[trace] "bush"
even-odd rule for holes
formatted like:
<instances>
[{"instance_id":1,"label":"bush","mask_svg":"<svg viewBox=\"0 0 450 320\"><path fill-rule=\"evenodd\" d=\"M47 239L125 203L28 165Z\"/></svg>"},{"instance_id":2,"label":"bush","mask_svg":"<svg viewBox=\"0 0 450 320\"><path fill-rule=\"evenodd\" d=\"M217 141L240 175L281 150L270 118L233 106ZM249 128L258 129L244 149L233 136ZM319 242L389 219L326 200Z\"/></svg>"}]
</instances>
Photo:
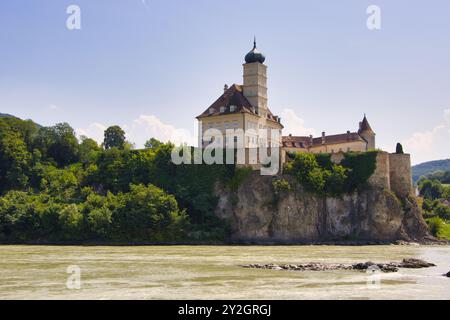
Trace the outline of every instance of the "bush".
<instances>
[{"instance_id":1,"label":"bush","mask_svg":"<svg viewBox=\"0 0 450 320\"><path fill-rule=\"evenodd\" d=\"M62 209L59 215L59 221L63 232L63 238L68 239L76 239L80 238L80 236L83 220L83 216L80 212L76 204L69 204Z\"/></svg>"},{"instance_id":2,"label":"bush","mask_svg":"<svg viewBox=\"0 0 450 320\"><path fill-rule=\"evenodd\" d=\"M272 182L273 188L274 186L274 191L276 195L280 195L281 193L291 191L291 189L292 189L290 184L287 180L283 179L277 179Z\"/></svg>"},{"instance_id":3,"label":"bush","mask_svg":"<svg viewBox=\"0 0 450 320\"><path fill-rule=\"evenodd\" d=\"M103 237L108 234L111 226L112 218L112 212L106 207L101 207L101 208L90 211L87 218L89 227L91 231L96 235Z\"/></svg>"},{"instance_id":4,"label":"bush","mask_svg":"<svg viewBox=\"0 0 450 320\"><path fill-rule=\"evenodd\" d=\"M438 217L433 217L426 220L426 221L428 225L430 232L432 235L437 237L442 230L444 226L442 219Z\"/></svg>"}]
</instances>

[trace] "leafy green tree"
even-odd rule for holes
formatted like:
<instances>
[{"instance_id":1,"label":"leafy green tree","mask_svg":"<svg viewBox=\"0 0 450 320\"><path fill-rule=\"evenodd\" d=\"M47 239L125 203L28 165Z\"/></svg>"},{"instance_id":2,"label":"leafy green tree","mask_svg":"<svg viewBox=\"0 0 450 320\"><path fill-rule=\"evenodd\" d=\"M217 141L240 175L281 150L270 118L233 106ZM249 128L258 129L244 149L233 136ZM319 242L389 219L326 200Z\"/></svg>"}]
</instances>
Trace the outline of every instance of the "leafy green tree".
<instances>
[{"instance_id":1,"label":"leafy green tree","mask_svg":"<svg viewBox=\"0 0 450 320\"><path fill-rule=\"evenodd\" d=\"M80 212L76 204L69 204L60 211L59 217L59 221L62 229L64 233L63 237L67 239L75 239L79 238L81 234L81 230L83 222L83 216Z\"/></svg>"},{"instance_id":2,"label":"leafy green tree","mask_svg":"<svg viewBox=\"0 0 450 320\"><path fill-rule=\"evenodd\" d=\"M97 159L101 151L101 149L98 145L96 141L92 139L85 136L80 136L81 142L79 146L79 155L80 161L86 164L90 163L94 163Z\"/></svg>"},{"instance_id":3,"label":"leafy green tree","mask_svg":"<svg viewBox=\"0 0 450 320\"><path fill-rule=\"evenodd\" d=\"M27 173L29 173L29 168L31 160L31 154L28 152L26 144L19 133L11 130L10 128L0 127L0 192L13 189L22 189L26 187L29 179Z\"/></svg>"},{"instance_id":4,"label":"leafy green tree","mask_svg":"<svg viewBox=\"0 0 450 320\"><path fill-rule=\"evenodd\" d=\"M442 185L439 181L424 179L426 180L421 180L421 181L418 187L420 195L427 199L431 200L440 199L443 194L444 190Z\"/></svg>"},{"instance_id":5,"label":"leafy green tree","mask_svg":"<svg viewBox=\"0 0 450 320\"><path fill-rule=\"evenodd\" d=\"M104 145L105 149L109 149L115 147L119 149L123 149L125 145L125 133L119 126L115 125L116 126L111 126L106 129L104 133Z\"/></svg>"},{"instance_id":6,"label":"leafy green tree","mask_svg":"<svg viewBox=\"0 0 450 320\"><path fill-rule=\"evenodd\" d=\"M91 231L98 236L105 237L108 233L111 227L112 219L112 212L106 207L100 207L102 208L94 209L88 213L88 224Z\"/></svg>"},{"instance_id":7,"label":"leafy green tree","mask_svg":"<svg viewBox=\"0 0 450 320\"><path fill-rule=\"evenodd\" d=\"M153 138L151 138L145 142L145 148L150 149L155 149L162 145L162 142L152 137Z\"/></svg>"},{"instance_id":8,"label":"leafy green tree","mask_svg":"<svg viewBox=\"0 0 450 320\"><path fill-rule=\"evenodd\" d=\"M52 159L60 166L64 166L78 161L78 141L74 129L70 127L70 125L66 123L59 123L50 127L42 127L37 133L33 143L33 147L41 151L41 153L47 157Z\"/></svg>"},{"instance_id":9,"label":"leafy green tree","mask_svg":"<svg viewBox=\"0 0 450 320\"><path fill-rule=\"evenodd\" d=\"M175 197L167 194L161 189L151 185L146 186L142 185L131 185L129 193L119 195L120 199L119 202L124 204L114 211L113 220L115 225L119 230L122 237L128 237L131 239L138 239L152 241L156 241L164 239L164 234L167 237L175 237L183 234L183 227L187 222L187 218L184 212L180 211ZM170 226L172 234L163 233Z\"/></svg>"}]
</instances>

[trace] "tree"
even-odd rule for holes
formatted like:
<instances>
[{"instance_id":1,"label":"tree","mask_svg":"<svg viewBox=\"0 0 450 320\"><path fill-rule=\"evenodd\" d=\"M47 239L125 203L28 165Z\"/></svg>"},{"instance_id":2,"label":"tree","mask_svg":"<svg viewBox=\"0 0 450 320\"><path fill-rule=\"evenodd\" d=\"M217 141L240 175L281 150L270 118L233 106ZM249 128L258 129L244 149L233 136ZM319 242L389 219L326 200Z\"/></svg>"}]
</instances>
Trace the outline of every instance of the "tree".
<instances>
[{"instance_id":1,"label":"tree","mask_svg":"<svg viewBox=\"0 0 450 320\"><path fill-rule=\"evenodd\" d=\"M162 143L162 142L154 138L151 138L145 142L145 148L150 149L154 149L159 147Z\"/></svg>"},{"instance_id":2,"label":"tree","mask_svg":"<svg viewBox=\"0 0 450 320\"><path fill-rule=\"evenodd\" d=\"M79 155L80 161L86 164L86 163L90 163L95 162L95 161L99 154L101 150L96 141L92 139L85 136L80 136L81 142L79 146Z\"/></svg>"},{"instance_id":3,"label":"tree","mask_svg":"<svg viewBox=\"0 0 450 320\"><path fill-rule=\"evenodd\" d=\"M27 147L20 134L8 128L0 128L0 192L12 189L21 189L27 186L28 182L28 178L27 174L29 170L29 166L31 159L31 154L28 152Z\"/></svg>"},{"instance_id":4,"label":"tree","mask_svg":"<svg viewBox=\"0 0 450 320\"><path fill-rule=\"evenodd\" d=\"M74 130L68 123L60 123L50 127L44 127L40 129L35 138L33 143L35 148L39 149L43 154L50 158L54 159L59 166L64 166L78 161L78 141Z\"/></svg>"},{"instance_id":5,"label":"tree","mask_svg":"<svg viewBox=\"0 0 450 320\"><path fill-rule=\"evenodd\" d=\"M111 126L106 129L104 133L104 145L105 149L109 149L113 147L120 148L118 149L123 149L125 145L125 133L119 126L115 125L116 126Z\"/></svg>"},{"instance_id":6,"label":"tree","mask_svg":"<svg viewBox=\"0 0 450 320\"><path fill-rule=\"evenodd\" d=\"M433 200L441 198L444 191L442 184L439 181L426 179L421 181L419 185L419 191L420 195L427 199Z\"/></svg>"},{"instance_id":7,"label":"tree","mask_svg":"<svg viewBox=\"0 0 450 320\"><path fill-rule=\"evenodd\" d=\"M404 154L404 153L402 145L403 144L397 143L396 148L396 154Z\"/></svg>"},{"instance_id":8,"label":"tree","mask_svg":"<svg viewBox=\"0 0 450 320\"><path fill-rule=\"evenodd\" d=\"M79 237L81 228L83 221L83 215L80 213L76 204L70 204L61 210L59 217L59 221L64 232L64 238L73 239Z\"/></svg>"},{"instance_id":9,"label":"tree","mask_svg":"<svg viewBox=\"0 0 450 320\"><path fill-rule=\"evenodd\" d=\"M101 208L90 211L88 215L88 224L91 231L97 235L102 236L106 236L108 233L111 225L112 219L112 212L106 207L101 207Z\"/></svg>"}]
</instances>

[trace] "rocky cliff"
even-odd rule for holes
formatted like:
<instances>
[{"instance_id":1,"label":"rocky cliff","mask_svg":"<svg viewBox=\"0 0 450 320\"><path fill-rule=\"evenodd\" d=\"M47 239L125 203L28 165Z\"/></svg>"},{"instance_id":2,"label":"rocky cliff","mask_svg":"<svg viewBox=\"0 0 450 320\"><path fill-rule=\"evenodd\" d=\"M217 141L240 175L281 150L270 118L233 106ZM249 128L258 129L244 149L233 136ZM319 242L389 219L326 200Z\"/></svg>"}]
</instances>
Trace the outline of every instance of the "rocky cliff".
<instances>
[{"instance_id":1,"label":"rocky cliff","mask_svg":"<svg viewBox=\"0 0 450 320\"><path fill-rule=\"evenodd\" d=\"M367 189L338 197L321 196L307 192L289 176L276 177L262 176L255 171L241 184L236 192L232 192L219 185L216 186L216 194L220 198L215 214L229 221L232 232L232 240L238 242L275 243L306 243L329 242L394 242L400 240L422 242L427 239L432 239L429 235L419 207L414 197L410 195L401 199L388 189L373 187ZM284 179L289 182L290 190L276 191L272 182L277 179Z\"/></svg>"}]
</instances>

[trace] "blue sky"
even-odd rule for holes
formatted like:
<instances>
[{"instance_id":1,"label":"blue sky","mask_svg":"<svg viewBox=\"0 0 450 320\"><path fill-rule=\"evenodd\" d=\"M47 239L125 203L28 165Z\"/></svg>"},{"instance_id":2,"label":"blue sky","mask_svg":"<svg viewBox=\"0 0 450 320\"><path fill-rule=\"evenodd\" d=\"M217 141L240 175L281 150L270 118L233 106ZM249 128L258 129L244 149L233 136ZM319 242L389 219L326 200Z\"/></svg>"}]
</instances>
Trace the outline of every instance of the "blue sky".
<instances>
[{"instance_id":1,"label":"blue sky","mask_svg":"<svg viewBox=\"0 0 450 320\"><path fill-rule=\"evenodd\" d=\"M81 134L87 134L99 139L104 126L118 124L126 128L129 139L139 145L151 136L166 139L194 130L194 118L210 105L221 93L224 84L242 83L242 59L252 46L252 38L256 35L259 49L265 53L268 67L269 106L274 113L281 115L286 128L285 133L304 134L312 131L319 135L323 130L330 134L355 130L365 112L377 135L378 146L389 151L393 150L397 141L403 142L414 163L450 157L450 4L449 0L421 1L354 0L332 1L278 1L144 0L34 0L0 1L0 111L31 119L46 126L67 121ZM371 31L366 28L366 8L373 3L381 8L381 30ZM66 25L66 8L73 3L81 8L81 30L67 30Z\"/></svg>"}]
</instances>

